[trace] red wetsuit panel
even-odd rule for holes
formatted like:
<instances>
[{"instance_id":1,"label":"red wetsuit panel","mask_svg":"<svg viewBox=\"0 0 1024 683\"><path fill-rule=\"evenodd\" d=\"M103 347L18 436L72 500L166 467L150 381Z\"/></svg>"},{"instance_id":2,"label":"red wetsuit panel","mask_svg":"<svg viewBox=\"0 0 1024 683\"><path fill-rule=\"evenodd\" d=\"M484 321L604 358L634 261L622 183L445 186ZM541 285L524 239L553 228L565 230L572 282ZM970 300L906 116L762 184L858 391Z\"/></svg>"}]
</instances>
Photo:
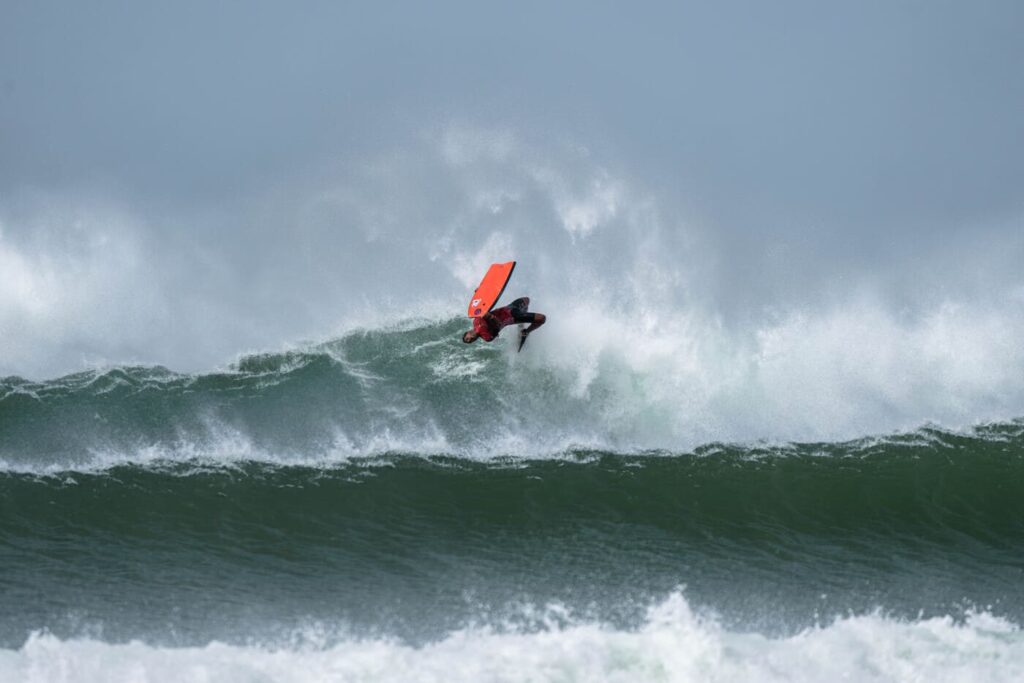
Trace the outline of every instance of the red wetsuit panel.
<instances>
[{"instance_id":1,"label":"red wetsuit panel","mask_svg":"<svg viewBox=\"0 0 1024 683\"><path fill-rule=\"evenodd\" d=\"M496 337L492 333L486 321L483 317L478 317L473 319L473 328L479 336L479 337L488 342L492 341Z\"/></svg>"},{"instance_id":2,"label":"red wetsuit panel","mask_svg":"<svg viewBox=\"0 0 1024 683\"><path fill-rule=\"evenodd\" d=\"M499 322L502 328L503 327L513 324L514 320L513 315L509 307L505 306L491 311L491 313Z\"/></svg>"},{"instance_id":3,"label":"red wetsuit panel","mask_svg":"<svg viewBox=\"0 0 1024 683\"><path fill-rule=\"evenodd\" d=\"M473 323L473 328L484 341L491 342L498 336L500 329L514 322L513 316L508 307L503 307L491 311L491 315L497 320L498 325L496 329L491 326L483 316L474 318Z\"/></svg>"}]
</instances>

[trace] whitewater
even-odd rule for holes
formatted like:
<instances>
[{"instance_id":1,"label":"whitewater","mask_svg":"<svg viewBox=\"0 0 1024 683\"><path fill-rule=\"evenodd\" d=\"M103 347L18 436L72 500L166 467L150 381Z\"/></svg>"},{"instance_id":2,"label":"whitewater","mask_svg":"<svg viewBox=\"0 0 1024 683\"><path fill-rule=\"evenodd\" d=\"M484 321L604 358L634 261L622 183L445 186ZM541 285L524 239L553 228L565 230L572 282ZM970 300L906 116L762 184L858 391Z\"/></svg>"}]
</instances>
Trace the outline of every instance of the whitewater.
<instances>
[{"instance_id":1,"label":"whitewater","mask_svg":"<svg viewBox=\"0 0 1024 683\"><path fill-rule=\"evenodd\" d=\"M1016 681L1024 670L1024 416L1024 292L1009 265L1014 249L972 244L955 268L940 245L915 245L918 266L901 274L841 272L771 247L762 263L718 241L710 228L675 223L676 210L577 152L546 154L508 133L451 126L315 187L285 191L309 234L339 248L300 252L272 225L253 246L266 259L255 271L232 250L211 260L164 262L165 241L135 216L94 206L73 207L71 222L47 198L28 239L8 239L10 222L0 222L0 324L19 333L0 339L0 681L820 681ZM519 259L506 299L524 296L549 319L520 354L509 340L464 346L466 319L453 316L490 262ZM422 179L429 175L454 205L425 220ZM237 286L222 287L221 268L237 271Z\"/></svg>"},{"instance_id":2,"label":"whitewater","mask_svg":"<svg viewBox=\"0 0 1024 683\"><path fill-rule=\"evenodd\" d=\"M908 623L874 616L852 617L784 639L770 639L754 634L729 633L710 621L697 618L679 594L650 610L649 620L635 632L616 631L598 624L576 624L534 633L496 633L489 629L467 629L454 632L442 641L416 649L390 640L353 640L326 647L307 646L295 649L233 646L214 642L200 648L162 649L135 642L115 646L92 640L61 641L49 635L33 634L20 651L0 653L0 671L9 680L40 681L143 681L163 682L240 681L478 681L713 681L979 681L1019 680L1024 674L1024 637L1017 626L982 613L959 626L944 618Z\"/></svg>"},{"instance_id":3,"label":"whitewater","mask_svg":"<svg viewBox=\"0 0 1024 683\"><path fill-rule=\"evenodd\" d=\"M1024 682L1024 73L1024 3L983 3L483 3L210 3L0 2L0 683L737 682ZM499 305L524 297L547 319L518 354L514 326L493 343L462 344L468 302L491 263L517 262Z\"/></svg>"},{"instance_id":4,"label":"whitewater","mask_svg":"<svg viewBox=\"0 0 1024 683\"><path fill-rule=\"evenodd\" d=\"M551 323L531 343L531 353L517 354L505 344L467 348L458 340L465 322L412 320L351 332L339 338L283 351L245 355L223 371L183 375L159 366L106 367L41 382L11 376L0 381L0 398L6 415L0 456L9 468L37 470L100 466L165 458L204 457L282 462L335 461L381 453L450 454L468 458L553 455L584 447L622 452L689 450L710 442L774 442L844 440L911 430L930 424L964 430L983 421L1012 421L1024 396L1012 369L1024 367L1024 346L1013 343L1020 320L950 306L903 327L877 312L825 320L792 320L760 331L748 342L704 328L689 331L683 314L651 326L625 312L620 316L581 307ZM60 424L58 429L38 429L49 421Z\"/></svg>"}]
</instances>

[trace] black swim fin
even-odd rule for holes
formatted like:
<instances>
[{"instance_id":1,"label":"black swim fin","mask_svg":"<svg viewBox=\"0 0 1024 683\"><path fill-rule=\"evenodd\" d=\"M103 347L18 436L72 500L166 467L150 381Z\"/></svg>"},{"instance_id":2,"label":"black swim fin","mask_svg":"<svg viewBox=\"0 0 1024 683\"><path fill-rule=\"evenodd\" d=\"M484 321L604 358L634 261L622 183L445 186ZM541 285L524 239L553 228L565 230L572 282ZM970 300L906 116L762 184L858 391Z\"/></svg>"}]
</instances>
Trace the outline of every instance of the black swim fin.
<instances>
[{"instance_id":1,"label":"black swim fin","mask_svg":"<svg viewBox=\"0 0 1024 683\"><path fill-rule=\"evenodd\" d=\"M518 349L517 347L517 352L521 351L522 348L527 338L529 333L524 330L520 330L520 335Z\"/></svg>"}]
</instances>

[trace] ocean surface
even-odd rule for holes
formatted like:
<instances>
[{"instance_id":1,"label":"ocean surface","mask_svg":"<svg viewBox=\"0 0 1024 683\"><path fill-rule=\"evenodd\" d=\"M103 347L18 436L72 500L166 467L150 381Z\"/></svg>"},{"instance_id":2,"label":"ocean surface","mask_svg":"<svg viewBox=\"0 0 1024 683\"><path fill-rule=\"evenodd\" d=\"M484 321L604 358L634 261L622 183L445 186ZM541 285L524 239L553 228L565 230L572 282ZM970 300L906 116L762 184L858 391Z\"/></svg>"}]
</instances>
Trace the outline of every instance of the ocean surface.
<instances>
[{"instance_id":1,"label":"ocean surface","mask_svg":"<svg viewBox=\"0 0 1024 683\"><path fill-rule=\"evenodd\" d=\"M1009 417L957 426L921 422L911 427L824 440L711 439L729 401L713 396L698 404L651 371L601 353L584 368L551 362L541 331L518 356L507 343L467 348L458 339L462 321L419 322L351 334L284 352L247 355L218 373L180 374L161 367L108 367L45 381L0 379L0 681L1021 681L1024 674L1024 419ZM764 415L748 407L751 425L785 412L785 396L763 397Z\"/></svg>"}]
</instances>

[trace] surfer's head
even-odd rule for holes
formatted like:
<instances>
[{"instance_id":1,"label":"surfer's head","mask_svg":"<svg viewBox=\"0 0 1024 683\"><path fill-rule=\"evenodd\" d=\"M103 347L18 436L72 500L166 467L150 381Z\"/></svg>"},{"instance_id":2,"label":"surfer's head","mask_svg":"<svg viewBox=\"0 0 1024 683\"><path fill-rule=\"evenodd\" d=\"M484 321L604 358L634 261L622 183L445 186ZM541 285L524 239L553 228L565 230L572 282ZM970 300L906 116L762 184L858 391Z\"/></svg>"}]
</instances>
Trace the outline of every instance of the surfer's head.
<instances>
[{"instance_id":1,"label":"surfer's head","mask_svg":"<svg viewBox=\"0 0 1024 683\"><path fill-rule=\"evenodd\" d=\"M467 330L462 336L462 341L467 344L473 343L480 335L474 330Z\"/></svg>"}]
</instances>

